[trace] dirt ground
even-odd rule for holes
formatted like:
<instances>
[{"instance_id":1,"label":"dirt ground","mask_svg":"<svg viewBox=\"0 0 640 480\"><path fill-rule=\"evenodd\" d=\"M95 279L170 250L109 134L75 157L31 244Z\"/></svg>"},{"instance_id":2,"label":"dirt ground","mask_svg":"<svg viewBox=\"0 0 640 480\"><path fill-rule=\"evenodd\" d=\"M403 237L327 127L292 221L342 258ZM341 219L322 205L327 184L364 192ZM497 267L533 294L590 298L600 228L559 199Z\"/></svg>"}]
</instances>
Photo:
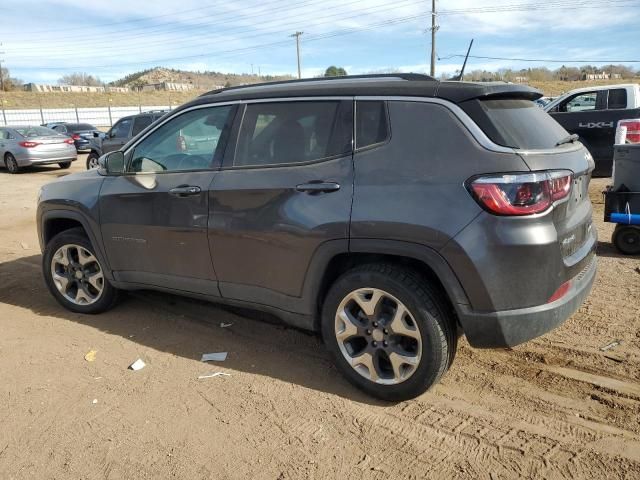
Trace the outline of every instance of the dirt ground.
<instances>
[{"instance_id":1,"label":"dirt ground","mask_svg":"<svg viewBox=\"0 0 640 480\"><path fill-rule=\"evenodd\" d=\"M274 324L258 322L200 302L151 293L133 293L111 312L97 316L83 316L63 310L46 290L42 280L35 222L35 207L39 186L69 172L43 167L13 176L0 169L0 479L79 479L168 478L201 479L460 478L496 480L510 478L640 478L640 258L619 257L609 243L613 226L603 223L600 192L608 180L593 180L591 192L600 239L598 276L592 295L579 311L561 327L543 337L509 350L475 350L462 340L454 364L441 383L416 400L394 404L377 402L356 391L336 372L317 337ZM229 351L224 363L206 364L199 362L202 352ZM136 373L126 368L139 357L148 365ZM232 375L203 379L197 377L218 371ZM621 344L604 352L599 348L616 340ZM95 362L84 360L90 350L97 350ZM70 171L83 169L83 157Z\"/></svg>"}]
</instances>

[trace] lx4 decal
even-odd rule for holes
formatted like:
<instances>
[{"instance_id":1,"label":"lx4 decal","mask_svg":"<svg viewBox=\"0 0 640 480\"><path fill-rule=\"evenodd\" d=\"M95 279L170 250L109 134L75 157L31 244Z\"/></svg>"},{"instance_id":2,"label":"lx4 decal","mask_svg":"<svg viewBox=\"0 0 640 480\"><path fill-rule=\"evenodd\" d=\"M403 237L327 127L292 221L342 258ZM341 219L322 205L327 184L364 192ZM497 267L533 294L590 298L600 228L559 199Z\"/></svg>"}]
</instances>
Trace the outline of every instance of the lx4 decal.
<instances>
[{"instance_id":1,"label":"lx4 decal","mask_svg":"<svg viewBox=\"0 0 640 480\"><path fill-rule=\"evenodd\" d=\"M578 125L579 128L613 128L614 126L614 121L608 122L600 121L602 122L580 122Z\"/></svg>"}]
</instances>

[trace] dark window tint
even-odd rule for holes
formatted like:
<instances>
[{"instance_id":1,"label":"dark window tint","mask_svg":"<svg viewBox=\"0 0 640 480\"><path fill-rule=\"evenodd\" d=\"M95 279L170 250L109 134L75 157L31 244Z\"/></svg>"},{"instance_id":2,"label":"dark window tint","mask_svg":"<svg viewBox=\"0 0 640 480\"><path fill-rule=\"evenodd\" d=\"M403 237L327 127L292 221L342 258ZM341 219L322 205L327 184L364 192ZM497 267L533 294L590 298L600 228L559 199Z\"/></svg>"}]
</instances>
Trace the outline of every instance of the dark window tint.
<instances>
[{"instance_id":1,"label":"dark window tint","mask_svg":"<svg viewBox=\"0 0 640 480\"><path fill-rule=\"evenodd\" d=\"M142 116L140 117L135 117L133 127L132 133L132 137L138 135L138 134L152 123L152 118L149 116Z\"/></svg>"},{"instance_id":2,"label":"dark window tint","mask_svg":"<svg viewBox=\"0 0 640 480\"><path fill-rule=\"evenodd\" d=\"M352 112L352 102L328 101L309 101L303 102L262 103L247 105L240 131L234 165L239 166L285 164L313 161L349 152L351 148Z\"/></svg>"},{"instance_id":3,"label":"dark window tint","mask_svg":"<svg viewBox=\"0 0 640 480\"><path fill-rule=\"evenodd\" d=\"M359 101L356 105L356 147L361 148L380 143L385 141L388 137L388 126L385 102L381 101Z\"/></svg>"},{"instance_id":4,"label":"dark window tint","mask_svg":"<svg viewBox=\"0 0 640 480\"><path fill-rule=\"evenodd\" d=\"M79 131L92 130L96 130L96 129L93 125L84 123L81 123L77 124L68 124L67 128L71 131Z\"/></svg>"},{"instance_id":5,"label":"dark window tint","mask_svg":"<svg viewBox=\"0 0 640 480\"><path fill-rule=\"evenodd\" d=\"M136 172L154 172L184 170L199 170L211 168L214 157L218 157L224 148L223 132L230 130L231 118L230 113L235 110L233 106L216 107L196 109L174 117L146 137L135 147L129 170Z\"/></svg>"},{"instance_id":6,"label":"dark window tint","mask_svg":"<svg viewBox=\"0 0 640 480\"><path fill-rule=\"evenodd\" d=\"M65 133L67 131L65 126L63 125L57 125L51 128L56 131L61 133Z\"/></svg>"},{"instance_id":7,"label":"dark window tint","mask_svg":"<svg viewBox=\"0 0 640 480\"><path fill-rule=\"evenodd\" d=\"M625 109L627 106L627 93L626 89L609 89L608 104L608 109Z\"/></svg>"},{"instance_id":8,"label":"dark window tint","mask_svg":"<svg viewBox=\"0 0 640 480\"><path fill-rule=\"evenodd\" d=\"M130 131L132 122L132 118L128 118L120 121L112 128L111 135L113 137L121 138L125 138L129 136Z\"/></svg>"},{"instance_id":9,"label":"dark window tint","mask_svg":"<svg viewBox=\"0 0 640 480\"><path fill-rule=\"evenodd\" d=\"M531 101L516 99L501 99L499 100L474 100L463 105L465 110L494 143L509 147L523 149L542 149L555 147L556 143L568 135L567 131L545 112Z\"/></svg>"}]
</instances>

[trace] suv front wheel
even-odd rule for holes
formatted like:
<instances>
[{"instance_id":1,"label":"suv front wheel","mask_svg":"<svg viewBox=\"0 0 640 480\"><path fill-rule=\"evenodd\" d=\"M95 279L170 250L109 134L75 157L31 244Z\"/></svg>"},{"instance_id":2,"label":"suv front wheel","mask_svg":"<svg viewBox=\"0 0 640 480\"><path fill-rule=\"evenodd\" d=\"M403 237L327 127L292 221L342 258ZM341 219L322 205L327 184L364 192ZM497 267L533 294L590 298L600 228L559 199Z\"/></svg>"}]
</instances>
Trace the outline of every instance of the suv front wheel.
<instances>
[{"instance_id":1,"label":"suv front wheel","mask_svg":"<svg viewBox=\"0 0 640 480\"><path fill-rule=\"evenodd\" d=\"M454 315L441 293L431 287L426 279L411 269L390 264L369 264L345 272L330 288L323 306L322 317L322 336L340 371L356 386L370 395L389 401L400 401L416 397L424 392L439 380L452 362L457 343Z\"/></svg>"},{"instance_id":2,"label":"suv front wheel","mask_svg":"<svg viewBox=\"0 0 640 480\"><path fill-rule=\"evenodd\" d=\"M77 313L94 314L108 310L114 305L117 299L117 290L105 279L104 271L89 240L81 228L75 228L70 230L64 231L57 235L47 244L43 257L43 272L47 286L58 302L67 309Z\"/></svg>"},{"instance_id":3,"label":"suv front wheel","mask_svg":"<svg viewBox=\"0 0 640 480\"><path fill-rule=\"evenodd\" d=\"M86 161L86 168L87 170L94 169L99 167L98 158L99 160L99 156L96 152L92 152L88 154Z\"/></svg>"}]
</instances>

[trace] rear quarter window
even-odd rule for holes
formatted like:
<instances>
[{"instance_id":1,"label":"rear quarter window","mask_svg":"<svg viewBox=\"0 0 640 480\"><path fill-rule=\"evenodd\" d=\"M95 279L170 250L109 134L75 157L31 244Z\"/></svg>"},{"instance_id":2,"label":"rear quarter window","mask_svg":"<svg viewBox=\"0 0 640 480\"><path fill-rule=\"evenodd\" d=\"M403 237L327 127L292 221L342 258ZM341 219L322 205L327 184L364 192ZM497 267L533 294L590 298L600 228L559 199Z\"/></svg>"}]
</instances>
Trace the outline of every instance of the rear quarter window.
<instances>
[{"instance_id":1,"label":"rear quarter window","mask_svg":"<svg viewBox=\"0 0 640 480\"><path fill-rule=\"evenodd\" d=\"M627 93L626 89L610 89L608 97L608 109L627 109Z\"/></svg>"},{"instance_id":2,"label":"rear quarter window","mask_svg":"<svg viewBox=\"0 0 640 480\"><path fill-rule=\"evenodd\" d=\"M522 99L497 99L481 100L475 99L460 105L471 117L491 140L498 145L519 149L543 149L554 148L559 141L567 136L568 132L549 115L531 101Z\"/></svg>"}]
</instances>

